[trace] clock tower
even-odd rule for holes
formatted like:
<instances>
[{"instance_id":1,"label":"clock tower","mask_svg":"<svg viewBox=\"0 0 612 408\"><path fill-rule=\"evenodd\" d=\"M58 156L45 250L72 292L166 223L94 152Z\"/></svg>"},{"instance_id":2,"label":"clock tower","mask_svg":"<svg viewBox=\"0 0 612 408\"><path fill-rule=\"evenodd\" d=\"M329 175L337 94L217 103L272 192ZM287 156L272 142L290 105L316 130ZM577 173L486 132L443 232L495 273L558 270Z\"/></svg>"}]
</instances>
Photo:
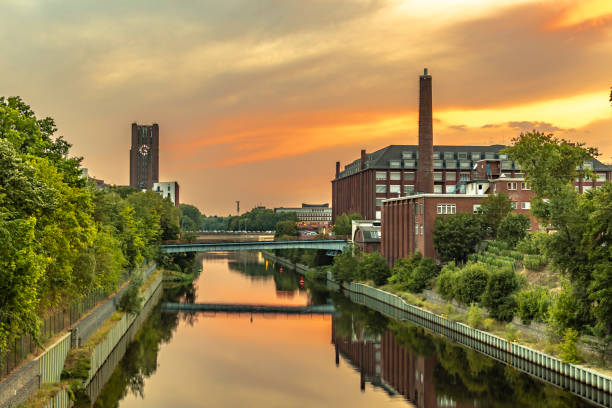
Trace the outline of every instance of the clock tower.
<instances>
[{"instance_id":1,"label":"clock tower","mask_svg":"<svg viewBox=\"0 0 612 408\"><path fill-rule=\"evenodd\" d=\"M158 124L148 125L139 125L132 122L130 158L130 186L142 190L146 189L151 190L154 183L159 181L159 128Z\"/></svg>"}]
</instances>

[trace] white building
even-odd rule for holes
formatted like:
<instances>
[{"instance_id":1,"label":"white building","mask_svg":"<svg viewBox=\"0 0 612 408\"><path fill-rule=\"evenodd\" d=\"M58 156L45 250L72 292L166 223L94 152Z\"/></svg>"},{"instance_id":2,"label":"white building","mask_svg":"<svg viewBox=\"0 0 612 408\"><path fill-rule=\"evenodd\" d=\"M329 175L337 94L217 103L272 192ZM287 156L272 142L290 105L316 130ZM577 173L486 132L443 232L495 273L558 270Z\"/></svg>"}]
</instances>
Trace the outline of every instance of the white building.
<instances>
[{"instance_id":1,"label":"white building","mask_svg":"<svg viewBox=\"0 0 612 408\"><path fill-rule=\"evenodd\" d=\"M173 202L176 207L178 207L180 203L179 200L179 184L175 180L171 182L157 182L153 183L153 191L159 193L165 198L169 198Z\"/></svg>"}]
</instances>

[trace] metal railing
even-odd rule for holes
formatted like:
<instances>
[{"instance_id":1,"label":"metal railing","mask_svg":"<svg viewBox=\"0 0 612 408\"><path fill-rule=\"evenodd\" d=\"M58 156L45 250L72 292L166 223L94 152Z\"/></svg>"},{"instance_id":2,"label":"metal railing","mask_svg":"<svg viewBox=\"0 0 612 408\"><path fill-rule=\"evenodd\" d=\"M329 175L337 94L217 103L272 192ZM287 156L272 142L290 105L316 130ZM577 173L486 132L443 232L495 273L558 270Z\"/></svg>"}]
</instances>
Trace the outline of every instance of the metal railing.
<instances>
[{"instance_id":1,"label":"metal railing","mask_svg":"<svg viewBox=\"0 0 612 408\"><path fill-rule=\"evenodd\" d=\"M86 314L109 296L112 292L100 290L96 290L66 307L55 310L42 319L40 339L42 343L47 341L66 329L71 327L77 322ZM6 351L0 351L0 380L6 377L32 354L37 354L44 350L38 347L30 335L23 335L13 340ZM145 270L145 280L155 268L149 267ZM121 285L128 280L131 274L125 273L120 284Z\"/></svg>"},{"instance_id":2,"label":"metal railing","mask_svg":"<svg viewBox=\"0 0 612 408\"><path fill-rule=\"evenodd\" d=\"M367 285L352 282L341 286L349 292L349 296L353 302L365 305L395 319L410 321L451 339L518 369L605 407L612 407L612 378L585 367L564 362L559 359L515 342L509 342L503 338L444 317L407 303L398 296ZM332 278L328 273L328 279Z\"/></svg>"}]
</instances>

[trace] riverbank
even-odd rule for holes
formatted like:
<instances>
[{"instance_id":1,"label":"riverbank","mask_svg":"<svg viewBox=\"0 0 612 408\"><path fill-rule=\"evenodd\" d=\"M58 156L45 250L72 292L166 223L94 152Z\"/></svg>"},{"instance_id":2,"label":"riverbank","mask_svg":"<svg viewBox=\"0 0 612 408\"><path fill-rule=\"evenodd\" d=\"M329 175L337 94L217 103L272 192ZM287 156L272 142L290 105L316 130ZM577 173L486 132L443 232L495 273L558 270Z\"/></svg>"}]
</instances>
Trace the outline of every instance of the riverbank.
<instances>
[{"instance_id":1,"label":"riverbank","mask_svg":"<svg viewBox=\"0 0 612 408\"><path fill-rule=\"evenodd\" d=\"M121 331L118 327L123 324L127 328L132 326L137 316L118 319L115 313L119 292L114 296L110 297L107 301L97 307L84 319L63 335L41 355L26 363L4 381L0 385L0 408L14 407L27 402L31 406L43 406L56 408L69 406L70 402L66 391L67 385L61 378L70 351L80 348L86 344L96 342L96 349L106 342L113 332L117 333ZM144 273L148 283L148 288L142 292L145 305L150 302L157 290L161 287L162 277L161 271L157 271L154 263L145 269ZM113 341L109 341L106 347L114 347ZM86 330L78 329L85 326ZM94 367L93 363L88 367Z\"/></svg>"},{"instance_id":2,"label":"riverbank","mask_svg":"<svg viewBox=\"0 0 612 408\"><path fill-rule=\"evenodd\" d=\"M509 340L488 331L476 329L449 317L455 311L451 304L437 306L445 309L447 313L438 311L438 313L427 310L423 307L427 304L420 295L408 294L408 301L400 296L366 284L350 282L340 285L334 280L330 271L327 275L328 287L333 290L341 289L355 302L372 308L390 317L401 320L408 320L498 360L512 365L519 369L562 388L567 389L581 396L604 406L610 406L612 402L612 378L605 373L583 365L566 363L554 356L519 343L515 337ZM264 254L265 257L290 267L292 262Z\"/></svg>"}]
</instances>

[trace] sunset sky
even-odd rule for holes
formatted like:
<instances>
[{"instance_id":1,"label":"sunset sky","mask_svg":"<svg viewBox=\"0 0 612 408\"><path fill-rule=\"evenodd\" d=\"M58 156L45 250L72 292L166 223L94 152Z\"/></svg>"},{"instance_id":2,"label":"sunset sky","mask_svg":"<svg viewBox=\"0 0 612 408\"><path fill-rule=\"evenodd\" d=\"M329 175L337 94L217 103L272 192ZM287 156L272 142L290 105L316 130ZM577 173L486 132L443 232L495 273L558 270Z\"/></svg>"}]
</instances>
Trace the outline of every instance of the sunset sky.
<instances>
[{"instance_id":1,"label":"sunset sky","mask_svg":"<svg viewBox=\"0 0 612 408\"><path fill-rule=\"evenodd\" d=\"M20 95L41 116L54 116L60 132L73 144L73 153L82 156L90 174L114 184L129 184L130 123L160 124L160 180L180 182L181 201L197 205L206 215L234 213L236 199L244 210L258 204L274 207L331 201L331 181L337 159L344 165L357 158L362 147L370 152L391 144L417 144L418 77L427 66L433 78L435 144L480 144L507 143L522 131L536 129L599 147L604 162L612 161L612 108L608 100L612 78L612 0L549 1L469 0L423 1L377 0L240 0L171 2L154 0L88 1L0 0L0 96Z\"/></svg>"}]
</instances>

